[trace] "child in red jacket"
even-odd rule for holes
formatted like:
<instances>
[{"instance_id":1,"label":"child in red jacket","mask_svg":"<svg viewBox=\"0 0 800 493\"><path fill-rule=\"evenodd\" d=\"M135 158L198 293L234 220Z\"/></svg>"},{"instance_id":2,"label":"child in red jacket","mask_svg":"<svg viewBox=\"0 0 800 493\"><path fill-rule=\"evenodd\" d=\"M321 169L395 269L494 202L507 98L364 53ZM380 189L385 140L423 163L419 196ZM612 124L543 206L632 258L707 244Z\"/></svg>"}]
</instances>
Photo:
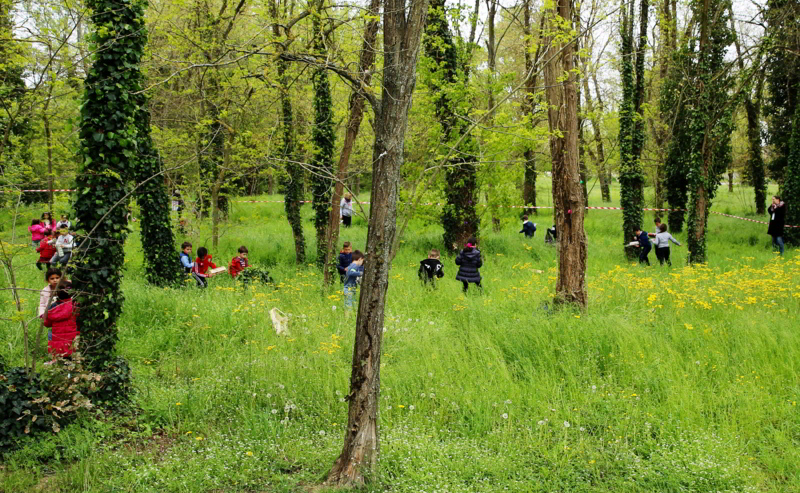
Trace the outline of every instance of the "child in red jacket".
<instances>
[{"instance_id":1,"label":"child in red jacket","mask_svg":"<svg viewBox=\"0 0 800 493\"><path fill-rule=\"evenodd\" d=\"M56 247L48 242L56 238L54 232L48 232L46 236L42 238L42 240L36 250L41 255L36 264L37 269L41 270L45 267L49 267L50 260L56 253Z\"/></svg>"},{"instance_id":2,"label":"child in red jacket","mask_svg":"<svg viewBox=\"0 0 800 493\"><path fill-rule=\"evenodd\" d=\"M229 271L230 275L234 278L243 270L250 266L247 259L248 253L248 249L244 246L240 246L238 250L238 255L232 259L229 265Z\"/></svg>"},{"instance_id":3,"label":"child in red jacket","mask_svg":"<svg viewBox=\"0 0 800 493\"><path fill-rule=\"evenodd\" d=\"M73 350L72 346L74 340L78 335L76 311L70 292L70 283L62 281L58 284L57 291L58 302L48 310L44 322L44 327L52 327L52 338L48 343L48 352L54 356L68 356L72 354Z\"/></svg>"},{"instance_id":4,"label":"child in red jacket","mask_svg":"<svg viewBox=\"0 0 800 493\"><path fill-rule=\"evenodd\" d=\"M194 266L192 269L192 275L196 282L198 287L203 288L208 287L207 279L214 276L207 271L210 269L214 269L218 266L212 262L212 256L210 255L205 247L199 247L197 253L197 257L194 262Z\"/></svg>"}]
</instances>

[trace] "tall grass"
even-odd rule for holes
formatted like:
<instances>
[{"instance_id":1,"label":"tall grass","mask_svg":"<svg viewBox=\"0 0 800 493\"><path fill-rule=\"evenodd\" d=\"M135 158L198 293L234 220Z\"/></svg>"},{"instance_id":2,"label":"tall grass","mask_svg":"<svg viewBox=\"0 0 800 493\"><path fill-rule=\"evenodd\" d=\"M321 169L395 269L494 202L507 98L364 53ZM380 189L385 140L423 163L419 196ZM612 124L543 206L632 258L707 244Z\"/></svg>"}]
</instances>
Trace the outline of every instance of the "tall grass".
<instances>
[{"instance_id":1,"label":"tall grass","mask_svg":"<svg viewBox=\"0 0 800 493\"><path fill-rule=\"evenodd\" d=\"M392 267L385 329L380 420L382 438L380 471L369 491L446 492L511 491L800 491L800 421L797 410L800 345L798 326L800 259L792 250L782 259L772 253L765 226L718 216L710 217L709 265L685 268L685 248L673 247L673 268L627 264L622 254L621 219L617 211L590 211L585 222L589 240L589 312L553 311L549 305L555 285L556 250L542 242L550 211L541 211L536 239L524 240L514 210L508 210L501 232L482 231L484 293L463 295L451 260L444 259L446 276L434 291L422 287L416 277L418 263L441 239L441 228L421 219L413 222ZM108 420L86 420L5 456L0 489L6 491L295 491L319 481L340 450L345 414L355 315L345 313L339 289L323 290L320 275L313 267L295 268L292 237L280 204L235 204L214 258L225 265L241 243L249 247L251 262L269 267L277 285L240 290L225 275L212 279L210 289L156 289L145 285L136 227L128 242L125 281L126 308L120 323L119 352L131 361L136 375L138 415ZM19 327L0 321L0 352L10 363L22 361ZM747 214L745 192L721 192L714 210ZM291 314L290 336L276 336L267 313L273 306ZM362 249L367 232L363 218L341 236ZM188 238L196 248L210 242L208 224L199 224ZM43 287L33 265L20 269L25 286ZM311 242L311 208L304 208ZM34 312L35 292L27 304Z\"/></svg>"}]
</instances>

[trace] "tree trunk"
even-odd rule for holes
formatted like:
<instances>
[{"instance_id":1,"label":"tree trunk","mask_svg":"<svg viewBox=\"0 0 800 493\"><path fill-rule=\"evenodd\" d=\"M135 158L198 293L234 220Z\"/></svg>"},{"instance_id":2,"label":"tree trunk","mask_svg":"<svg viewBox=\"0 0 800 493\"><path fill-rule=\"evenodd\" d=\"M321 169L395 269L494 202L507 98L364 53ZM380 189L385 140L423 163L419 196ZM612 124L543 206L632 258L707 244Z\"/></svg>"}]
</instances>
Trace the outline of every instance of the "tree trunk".
<instances>
[{"instance_id":1,"label":"tree trunk","mask_svg":"<svg viewBox=\"0 0 800 493\"><path fill-rule=\"evenodd\" d=\"M276 62L281 104L282 128L282 156L286 163L286 169L289 176L284 197L284 207L288 222L291 228L295 244L296 264L301 265L305 263L305 243L302 220L300 210L302 206L304 174L302 168L295 157L296 138L293 113L290 92L290 80L286 72L287 62L279 58ZM278 21L278 4L280 0L275 0L270 3L271 13L274 19L273 28L273 34L277 39L280 35L280 25ZM277 50L282 51L283 45L279 45ZM290 39L290 34L287 29L286 37ZM293 1L290 8L293 9Z\"/></svg>"},{"instance_id":2,"label":"tree trunk","mask_svg":"<svg viewBox=\"0 0 800 493\"><path fill-rule=\"evenodd\" d=\"M598 162L600 163L598 169L598 174L602 175L601 182L601 193L603 198L603 202L611 202L611 175L608 171L604 149L604 144L599 119L596 126L593 121L597 151ZM603 100L600 93L600 89L595 72L592 76L598 104L598 111L601 116L604 110Z\"/></svg>"},{"instance_id":3,"label":"tree trunk","mask_svg":"<svg viewBox=\"0 0 800 493\"><path fill-rule=\"evenodd\" d=\"M218 246L219 238L220 208L218 204L220 203L220 192L225 179L226 170L230 169L230 161L231 149L234 139L234 132L228 127L228 141L223 148L223 166L218 175L213 185L212 192L212 245L215 250ZM218 136L218 138L223 139L223 136Z\"/></svg>"},{"instance_id":4,"label":"tree trunk","mask_svg":"<svg viewBox=\"0 0 800 493\"><path fill-rule=\"evenodd\" d=\"M350 94L349 107L350 114L343 145L338 165L337 177L331 201L331 206L329 218L324 275L324 284L330 284L335 277L335 257L339 236L340 205L350 157L362 122L365 100L359 91L355 90ZM364 87L368 87L370 83L372 70L375 60L376 46L381 0L372 0L367 14L374 17L366 23L359 64L359 79Z\"/></svg>"},{"instance_id":5,"label":"tree trunk","mask_svg":"<svg viewBox=\"0 0 800 493\"><path fill-rule=\"evenodd\" d=\"M597 150L596 155L592 154L595 159L595 167L597 171L597 176L600 183L602 199L603 202L610 202L610 192L605 169L605 155L601 132L599 119L594 109L589 83L588 72L582 81L584 89L583 93L585 94L587 111L593 129L595 146Z\"/></svg>"},{"instance_id":6,"label":"tree trunk","mask_svg":"<svg viewBox=\"0 0 800 493\"><path fill-rule=\"evenodd\" d=\"M578 127L576 78L573 68L575 46L573 41L565 45L563 41L569 34L561 32L555 37L551 38L546 58L548 62L545 68L545 80L548 104L548 119L550 131L550 147L553 170L553 202L558 234L559 266L555 302L561 304L572 304L583 310L587 305L587 294L585 280L587 249L585 233L583 228L584 216L583 196L580 183L578 164ZM557 14L561 19L550 18L550 29L557 30L559 26L572 26L571 0L558 0L556 12L547 12L553 17Z\"/></svg>"},{"instance_id":7,"label":"tree trunk","mask_svg":"<svg viewBox=\"0 0 800 493\"><path fill-rule=\"evenodd\" d=\"M534 117L535 105L535 97L539 60L541 52L544 17L542 14L538 35L539 40L533 58L531 55L533 39L531 12L531 0L525 0L524 5L525 65L526 76L525 95L523 110L529 121L531 128L535 127ZM527 143L524 153L524 172L522 196L523 204L530 207L525 209L526 213L539 214L536 205L536 181L537 175L534 149L532 143Z\"/></svg>"},{"instance_id":8,"label":"tree trunk","mask_svg":"<svg viewBox=\"0 0 800 493\"><path fill-rule=\"evenodd\" d=\"M42 112L43 126L44 126L47 152L48 178L48 188L49 210L51 214L51 221L53 221L52 215L54 210L54 191L52 152L53 148L52 143L52 135L49 117L47 113L49 108L49 103L52 95L53 81L50 81L47 98L43 106Z\"/></svg>"},{"instance_id":9,"label":"tree trunk","mask_svg":"<svg viewBox=\"0 0 800 493\"><path fill-rule=\"evenodd\" d=\"M367 473L376 467L379 453L378 412L380 386L380 362L385 300L388 288L390 264L389 256L396 228L396 207L398 186L403 159L404 139L415 80L418 51L427 13L428 0L411 0L408 17L405 0L386 0L384 15L384 70L381 108L376 112L372 191L366 252L366 265L361 289L351 372L348 419L342 451L328 475L328 483L345 486L363 484Z\"/></svg>"},{"instance_id":10,"label":"tree trunk","mask_svg":"<svg viewBox=\"0 0 800 493\"><path fill-rule=\"evenodd\" d=\"M488 121L490 125L493 121L494 108L495 104L494 87L496 67L496 47L495 24L495 20L497 8L497 0L486 0L488 12L487 19L487 32L488 34L486 43L487 49L487 62L488 70L487 93L487 111L489 112Z\"/></svg>"}]
</instances>

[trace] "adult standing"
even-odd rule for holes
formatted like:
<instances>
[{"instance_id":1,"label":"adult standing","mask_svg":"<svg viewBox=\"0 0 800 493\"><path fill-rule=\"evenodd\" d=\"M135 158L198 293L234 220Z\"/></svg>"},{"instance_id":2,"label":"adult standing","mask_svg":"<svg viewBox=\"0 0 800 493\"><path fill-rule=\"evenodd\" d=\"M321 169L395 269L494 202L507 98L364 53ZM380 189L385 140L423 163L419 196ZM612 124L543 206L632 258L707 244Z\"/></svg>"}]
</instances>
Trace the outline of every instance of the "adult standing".
<instances>
[{"instance_id":1,"label":"adult standing","mask_svg":"<svg viewBox=\"0 0 800 493\"><path fill-rule=\"evenodd\" d=\"M350 227L351 225L353 211L352 202L352 196L349 192L341 199L340 206L340 214L342 222L344 227Z\"/></svg>"},{"instance_id":2,"label":"adult standing","mask_svg":"<svg viewBox=\"0 0 800 493\"><path fill-rule=\"evenodd\" d=\"M783 255L784 251L784 245L783 232L785 224L785 218L787 206L780 198L779 196L773 196L772 203L768 209L768 213L770 214L770 220L768 228L768 234L772 236L773 247L777 246L780 255Z\"/></svg>"}]
</instances>

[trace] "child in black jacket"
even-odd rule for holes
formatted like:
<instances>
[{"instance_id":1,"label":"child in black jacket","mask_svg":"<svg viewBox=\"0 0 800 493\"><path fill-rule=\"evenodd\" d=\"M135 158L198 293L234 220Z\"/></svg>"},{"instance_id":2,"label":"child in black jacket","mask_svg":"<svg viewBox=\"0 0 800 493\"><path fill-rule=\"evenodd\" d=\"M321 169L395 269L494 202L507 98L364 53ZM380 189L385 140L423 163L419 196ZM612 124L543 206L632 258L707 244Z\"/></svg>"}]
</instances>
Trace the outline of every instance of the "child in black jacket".
<instances>
[{"instance_id":1,"label":"child in black jacket","mask_svg":"<svg viewBox=\"0 0 800 493\"><path fill-rule=\"evenodd\" d=\"M444 277L443 269L443 265L440 261L440 252L433 248L429 253L428 258L420 262L420 267L418 273L419 278L426 286L429 282L435 289L435 279Z\"/></svg>"},{"instance_id":2,"label":"child in black jacket","mask_svg":"<svg viewBox=\"0 0 800 493\"><path fill-rule=\"evenodd\" d=\"M460 251L455 260L455 262L459 267L456 279L463 282L463 290L466 294L470 283L474 283L478 288L482 288L481 283L482 279L479 270L482 265L481 254L477 247L477 240L472 236L468 241L464 249Z\"/></svg>"}]
</instances>

